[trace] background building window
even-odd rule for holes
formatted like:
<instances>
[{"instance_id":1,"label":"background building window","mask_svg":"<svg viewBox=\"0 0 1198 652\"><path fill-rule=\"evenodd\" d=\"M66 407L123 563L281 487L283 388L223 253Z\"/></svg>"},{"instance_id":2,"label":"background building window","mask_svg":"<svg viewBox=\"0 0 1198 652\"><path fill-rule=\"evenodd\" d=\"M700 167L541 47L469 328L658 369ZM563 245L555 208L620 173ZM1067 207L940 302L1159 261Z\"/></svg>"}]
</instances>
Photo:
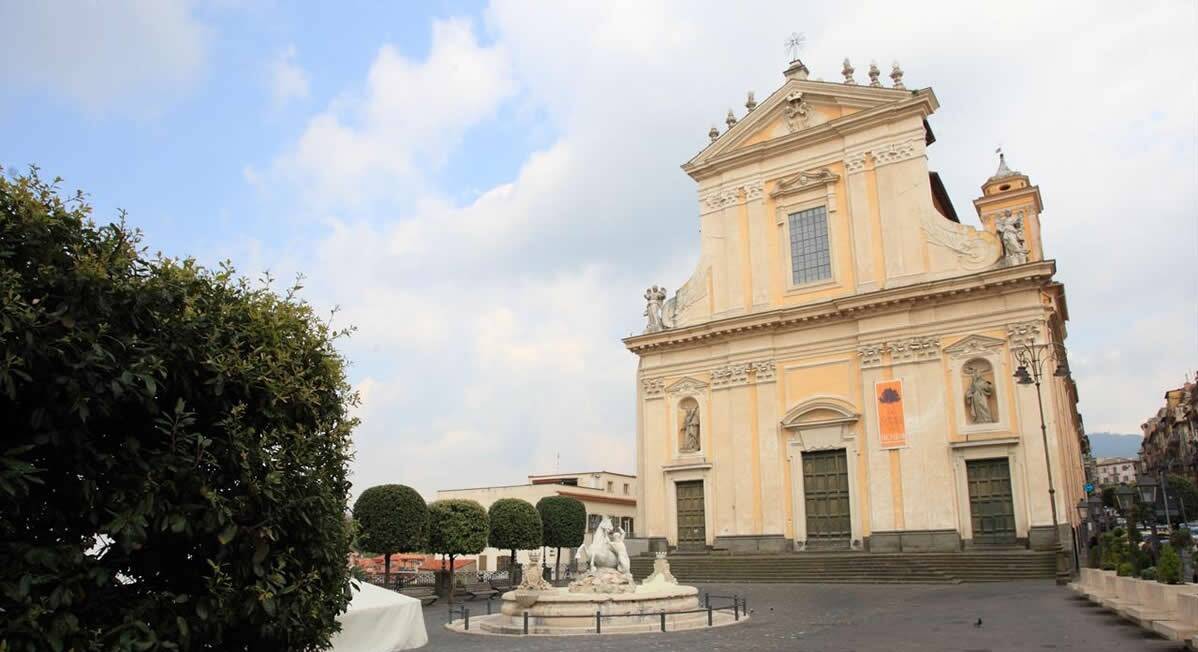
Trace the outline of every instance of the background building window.
<instances>
[{"instance_id":1,"label":"background building window","mask_svg":"<svg viewBox=\"0 0 1198 652\"><path fill-rule=\"evenodd\" d=\"M624 483L623 486L623 494L625 495L629 495L630 491L630 487L629 483Z\"/></svg>"},{"instance_id":2,"label":"background building window","mask_svg":"<svg viewBox=\"0 0 1198 652\"><path fill-rule=\"evenodd\" d=\"M826 210L823 206L797 212L789 215L792 274L793 284L800 285L831 278L830 255Z\"/></svg>"}]
</instances>

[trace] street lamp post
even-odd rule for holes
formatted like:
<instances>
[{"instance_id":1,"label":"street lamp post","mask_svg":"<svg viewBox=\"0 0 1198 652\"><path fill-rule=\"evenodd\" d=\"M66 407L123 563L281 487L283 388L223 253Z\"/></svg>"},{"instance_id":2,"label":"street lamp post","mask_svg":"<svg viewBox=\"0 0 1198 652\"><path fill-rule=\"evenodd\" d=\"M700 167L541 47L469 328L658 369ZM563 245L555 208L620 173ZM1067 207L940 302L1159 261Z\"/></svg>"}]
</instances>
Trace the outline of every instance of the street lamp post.
<instances>
[{"instance_id":1,"label":"street lamp post","mask_svg":"<svg viewBox=\"0 0 1198 652\"><path fill-rule=\"evenodd\" d=\"M1064 553L1060 537L1054 485L1043 404L1041 386L1044 364L1051 358L1057 358L1057 366L1053 374L1057 377L1067 377L1070 372L1063 352L1058 344L1042 344L1024 343L1013 349L1018 365L1014 376L1019 384L1024 385L1035 384L1045 457L1053 530L1053 539L1057 548L1057 584L1068 583L1069 573L1065 565Z\"/></svg>"}]
</instances>

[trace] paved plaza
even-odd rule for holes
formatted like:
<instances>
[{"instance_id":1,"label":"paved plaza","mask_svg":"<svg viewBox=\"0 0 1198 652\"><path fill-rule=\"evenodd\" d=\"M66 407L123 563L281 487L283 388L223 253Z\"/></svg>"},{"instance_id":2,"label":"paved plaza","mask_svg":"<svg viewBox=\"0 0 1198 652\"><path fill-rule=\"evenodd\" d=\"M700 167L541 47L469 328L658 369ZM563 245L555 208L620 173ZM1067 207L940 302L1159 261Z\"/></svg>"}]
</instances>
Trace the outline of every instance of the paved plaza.
<instances>
[{"instance_id":1,"label":"paved plaza","mask_svg":"<svg viewBox=\"0 0 1198 652\"><path fill-rule=\"evenodd\" d=\"M1181 644L1144 635L1143 630L1075 597L1073 593L1047 580L988 584L924 585L786 584L700 585L700 589L715 594L739 593L748 597L751 620L740 625L672 634L607 636L514 638L457 634L444 630L446 607L439 603L424 609L432 652L465 650L594 651L687 650L724 650L739 652L766 650L832 651L881 650L888 652L939 650L982 652L1009 650L1062 650L1135 652L1141 650L1181 650ZM473 613L485 613L484 603L469 603Z\"/></svg>"}]
</instances>

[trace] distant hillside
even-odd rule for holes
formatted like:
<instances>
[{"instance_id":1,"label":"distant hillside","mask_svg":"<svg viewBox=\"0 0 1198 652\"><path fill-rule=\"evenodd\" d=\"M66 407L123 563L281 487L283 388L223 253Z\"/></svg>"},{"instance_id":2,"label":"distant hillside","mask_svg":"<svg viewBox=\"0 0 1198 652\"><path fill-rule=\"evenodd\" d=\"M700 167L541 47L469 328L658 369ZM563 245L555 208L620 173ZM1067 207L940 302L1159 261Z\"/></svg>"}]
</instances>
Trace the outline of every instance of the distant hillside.
<instances>
[{"instance_id":1,"label":"distant hillside","mask_svg":"<svg viewBox=\"0 0 1198 652\"><path fill-rule=\"evenodd\" d=\"M1092 451L1092 455L1096 458L1107 457L1133 457L1138 455L1143 436L1132 434L1103 433L1088 433Z\"/></svg>"}]
</instances>

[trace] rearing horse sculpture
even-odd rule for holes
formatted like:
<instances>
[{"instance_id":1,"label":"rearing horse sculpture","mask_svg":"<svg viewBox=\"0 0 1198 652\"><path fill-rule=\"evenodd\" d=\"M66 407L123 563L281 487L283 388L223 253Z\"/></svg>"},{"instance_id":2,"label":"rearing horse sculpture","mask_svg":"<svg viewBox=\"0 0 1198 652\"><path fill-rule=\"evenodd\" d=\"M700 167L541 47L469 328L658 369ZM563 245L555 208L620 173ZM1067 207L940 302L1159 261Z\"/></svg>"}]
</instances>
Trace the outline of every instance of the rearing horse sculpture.
<instances>
[{"instance_id":1,"label":"rearing horse sculpture","mask_svg":"<svg viewBox=\"0 0 1198 652\"><path fill-rule=\"evenodd\" d=\"M630 562L623 541L624 534L622 530L614 529L609 517L604 517L596 528L591 544L579 548L575 559L581 562L584 549L586 553L589 573L593 573L600 568L608 568L615 569L622 574L626 575L630 574Z\"/></svg>"}]
</instances>

